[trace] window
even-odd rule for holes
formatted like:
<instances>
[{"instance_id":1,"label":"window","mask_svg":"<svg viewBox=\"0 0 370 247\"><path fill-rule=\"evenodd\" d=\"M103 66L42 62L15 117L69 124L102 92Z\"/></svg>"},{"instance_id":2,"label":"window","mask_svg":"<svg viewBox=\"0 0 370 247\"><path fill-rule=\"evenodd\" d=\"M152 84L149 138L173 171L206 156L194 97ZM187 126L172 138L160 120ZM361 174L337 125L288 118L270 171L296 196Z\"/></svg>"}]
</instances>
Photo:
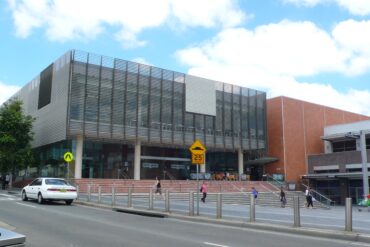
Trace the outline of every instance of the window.
<instances>
[{"instance_id":1,"label":"window","mask_svg":"<svg viewBox=\"0 0 370 247\"><path fill-rule=\"evenodd\" d=\"M39 97L38 102L38 109L40 109L45 106L49 104L51 101L52 78L53 74L53 64L51 64L51 65L41 72L40 77Z\"/></svg>"},{"instance_id":2,"label":"window","mask_svg":"<svg viewBox=\"0 0 370 247\"><path fill-rule=\"evenodd\" d=\"M61 179L46 179L45 182L46 185L68 185L66 181Z\"/></svg>"},{"instance_id":3,"label":"window","mask_svg":"<svg viewBox=\"0 0 370 247\"><path fill-rule=\"evenodd\" d=\"M40 186L42 184L42 180L41 179L37 179L33 181L30 185L31 186Z\"/></svg>"}]
</instances>

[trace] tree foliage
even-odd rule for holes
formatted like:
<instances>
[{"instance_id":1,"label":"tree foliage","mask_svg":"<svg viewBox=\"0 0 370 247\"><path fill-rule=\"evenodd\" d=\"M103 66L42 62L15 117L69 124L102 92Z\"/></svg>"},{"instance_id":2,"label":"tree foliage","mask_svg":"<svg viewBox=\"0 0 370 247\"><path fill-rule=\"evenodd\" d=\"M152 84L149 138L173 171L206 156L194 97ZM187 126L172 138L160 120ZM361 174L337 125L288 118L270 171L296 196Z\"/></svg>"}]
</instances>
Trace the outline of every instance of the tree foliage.
<instances>
[{"instance_id":1,"label":"tree foliage","mask_svg":"<svg viewBox=\"0 0 370 247\"><path fill-rule=\"evenodd\" d=\"M32 126L35 119L29 115L25 115L22 109L23 102L19 100L12 100L2 105L0 109L0 172L13 172L18 169L22 169L33 161L34 157L31 147L31 142L33 138Z\"/></svg>"}]
</instances>

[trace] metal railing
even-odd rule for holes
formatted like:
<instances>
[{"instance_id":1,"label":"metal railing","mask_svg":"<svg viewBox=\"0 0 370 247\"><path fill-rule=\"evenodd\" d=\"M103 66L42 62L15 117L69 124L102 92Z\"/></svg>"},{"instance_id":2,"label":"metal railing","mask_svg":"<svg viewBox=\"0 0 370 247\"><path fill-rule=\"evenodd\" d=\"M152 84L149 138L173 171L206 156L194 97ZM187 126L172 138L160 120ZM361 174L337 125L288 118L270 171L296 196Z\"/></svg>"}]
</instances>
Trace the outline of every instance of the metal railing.
<instances>
[{"instance_id":1,"label":"metal railing","mask_svg":"<svg viewBox=\"0 0 370 247\"><path fill-rule=\"evenodd\" d=\"M78 201L86 201L92 203L104 204L112 207L129 210L136 210L152 211L156 214L160 213L183 214L193 217L197 217L195 210L196 192L193 191L180 193L165 190L159 199L155 193L153 188L147 188L146 193L134 193L130 186L126 191L119 187L111 187L102 189L99 185L97 196L92 193L92 187L90 184L84 196L79 193ZM230 210L233 211L236 202L234 197L231 202L229 193L210 193L207 197L207 211L201 209L201 216L212 217L216 219L226 219L230 218ZM237 193L243 196L241 200L245 206L239 208L246 213L236 214L236 217L243 222L246 220L252 223L262 220L265 221L265 218L258 219L255 211L263 211L265 207L257 207L260 203L260 198L256 198L250 193L246 196L242 193ZM292 201L290 212L293 217L289 217L292 227L301 227L301 208L304 207L304 198L294 195ZM352 207L351 198L347 198L346 203L344 219L345 220L343 230L350 232L352 229ZM284 208L284 213L289 213Z\"/></svg>"},{"instance_id":2,"label":"metal railing","mask_svg":"<svg viewBox=\"0 0 370 247\"><path fill-rule=\"evenodd\" d=\"M266 174L267 175L263 175L266 177L266 181L270 184L274 186L279 190L282 188L286 189L287 187L286 183L284 181L280 181L274 178L270 175Z\"/></svg>"},{"instance_id":3,"label":"metal railing","mask_svg":"<svg viewBox=\"0 0 370 247\"><path fill-rule=\"evenodd\" d=\"M311 188L311 192L314 200L316 200L316 202L322 203L324 205L328 208L330 208L335 202L329 198L323 195L317 191ZM309 186L302 183L302 187L303 185L306 191L309 187Z\"/></svg>"}]
</instances>

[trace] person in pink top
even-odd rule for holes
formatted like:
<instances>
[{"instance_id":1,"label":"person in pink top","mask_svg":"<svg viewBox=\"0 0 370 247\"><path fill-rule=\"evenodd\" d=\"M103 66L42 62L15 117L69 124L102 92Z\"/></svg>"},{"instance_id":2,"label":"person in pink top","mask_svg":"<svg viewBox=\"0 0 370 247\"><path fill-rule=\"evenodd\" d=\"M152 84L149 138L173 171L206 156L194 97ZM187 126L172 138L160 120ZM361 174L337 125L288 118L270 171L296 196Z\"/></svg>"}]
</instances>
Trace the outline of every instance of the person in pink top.
<instances>
[{"instance_id":1,"label":"person in pink top","mask_svg":"<svg viewBox=\"0 0 370 247\"><path fill-rule=\"evenodd\" d=\"M203 197L201 199L202 202L205 203L205 201L207 194L207 188L205 182L204 180L201 186L200 191L201 192L203 193Z\"/></svg>"}]
</instances>

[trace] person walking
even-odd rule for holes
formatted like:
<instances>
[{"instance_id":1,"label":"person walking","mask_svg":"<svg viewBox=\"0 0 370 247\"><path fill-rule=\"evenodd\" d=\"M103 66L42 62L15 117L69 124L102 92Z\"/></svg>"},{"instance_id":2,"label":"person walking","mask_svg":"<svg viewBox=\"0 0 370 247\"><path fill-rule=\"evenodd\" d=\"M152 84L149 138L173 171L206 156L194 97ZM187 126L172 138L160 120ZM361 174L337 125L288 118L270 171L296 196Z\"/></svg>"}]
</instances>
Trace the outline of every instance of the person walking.
<instances>
[{"instance_id":1,"label":"person walking","mask_svg":"<svg viewBox=\"0 0 370 247\"><path fill-rule=\"evenodd\" d=\"M10 176L8 173L5 177L5 186L8 190L9 188Z\"/></svg>"},{"instance_id":2,"label":"person walking","mask_svg":"<svg viewBox=\"0 0 370 247\"><path fill-rule=\"evenodd\" d=\"M307 204L307 208L309 208L311 206L312 209L313 207L313 202L312 189L310 188L309 187L306 195Z\"/></svg>"},{"instance_id":3,"label":"person walking","mask_svg":"<svg viewBox=\"0 0 370 247\"><path fill-rule=\"evenodd\" d=\"M309 202L308 194L309 196L309 191L310 187L307 187L305 191L306 201L306 207L309 207L307 206Z\"/></svg>"},{"instance_id":4,"label":"person walking","mask_svg":"<svg viewBox=\"0 0 370 247\"><path fill-rule=\"evenodd\" d=\"M158 193L162 198L162 192L161 188L162 190L161 185L161 180L157 178L156 177L155 190L155 195Z\"/></svg>"},{"instance_id":5,"label":"person walking","mask_svg":"<svg viewBox=\"0 0 370 247\"><path fill-rule=\"evenodd\" d=\"M205 183L205 182L204 180L201 186L200 191L201 192L203 193L203 197L201 199L202 202L205 203L205 201L207 194L207 187Z\"/></svg>"},{"instance_id":6,"label":"person walking","mask_svg":"<svg viewBox=\"0 0 370 247\"><path fill-rule=\"evenodd\" d=\"M258 191L254 188L256 187L252 187L252 193L254 198L257 199L258 195Z\"/></svg>"},{"instance_id":7,"label":"person walking","mask_svg":"<svg viewBox=\"0 0 370 247\"><path fill-rule=\"evenodd\" d=\"M280 195L281 207L284 208L285 208L286 202L287 204L286 196L284 191L282 187L281 189Z\"/></svg>"},{"instance_id":8,"label":"person walking","mask_svg":"<svg viewBox=\"0 0 370 247\"><path fill-rule=\"evenodd\" d=\"M5 190L5 184L6 186L5 177L3 174L1 177L2 190Z\"/></svg>"}]
</instances>

